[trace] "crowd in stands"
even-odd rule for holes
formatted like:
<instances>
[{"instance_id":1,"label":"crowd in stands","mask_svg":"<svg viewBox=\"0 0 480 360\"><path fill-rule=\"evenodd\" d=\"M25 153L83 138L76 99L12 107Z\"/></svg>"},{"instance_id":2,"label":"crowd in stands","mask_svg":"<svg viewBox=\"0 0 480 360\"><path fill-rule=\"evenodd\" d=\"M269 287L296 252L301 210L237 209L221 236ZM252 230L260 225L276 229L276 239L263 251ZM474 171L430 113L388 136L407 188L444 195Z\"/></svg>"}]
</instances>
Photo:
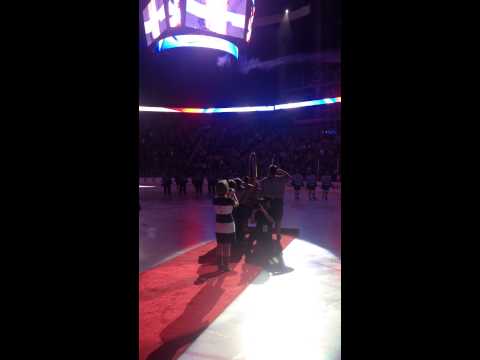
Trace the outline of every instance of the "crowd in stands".
<instances>
[{"instance_id":1,"label":"crowd in stands","mask_svg":"<svg viewBox=\"0 0 480 360\"><path fill-rule=\"evenodd\" d=\"M173 178L181 183L191 178L193 184L201 182L205 179L213 182L217 179L226 178L242 177L248 174L248 161L251 151L256 153L260 177L264 175L269 165L273 162L292 174L298 172L302 174L313 171L320 178L325 172L336 178L340 148L339 136L333 132L328 132L324 125L318 124L298 126L293 123L255 120L230 121L229 119L220 119L206 124L198 125L184 121L172 122L166 124L161 121L150 121L147 125L141 123L140 140L140 177L152 177Z\"/></svg>"}]
</instances>

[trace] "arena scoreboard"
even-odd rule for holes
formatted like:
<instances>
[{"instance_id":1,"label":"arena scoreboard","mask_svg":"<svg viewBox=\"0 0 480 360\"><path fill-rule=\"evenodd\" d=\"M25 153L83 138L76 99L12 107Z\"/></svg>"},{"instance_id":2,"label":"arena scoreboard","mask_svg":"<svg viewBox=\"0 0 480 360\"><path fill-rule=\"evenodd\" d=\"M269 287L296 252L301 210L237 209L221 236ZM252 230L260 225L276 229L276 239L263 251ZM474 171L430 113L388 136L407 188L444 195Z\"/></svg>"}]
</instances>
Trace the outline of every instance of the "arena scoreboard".
<instances>
[{"instance_id":1,"label":"arena scoreboard","mask_svg":"<svg viewBox=\"0 0 480 360\"><path fill-rule=\"evenodd\" d=\"M238 59L238 44L250 42L252 31L252 26L255 14L255 0L149 0L143 11L143 21L147 45L159 52L180 47L198 47L211 48L227 52Z\"/></svg>"}]
</instances>

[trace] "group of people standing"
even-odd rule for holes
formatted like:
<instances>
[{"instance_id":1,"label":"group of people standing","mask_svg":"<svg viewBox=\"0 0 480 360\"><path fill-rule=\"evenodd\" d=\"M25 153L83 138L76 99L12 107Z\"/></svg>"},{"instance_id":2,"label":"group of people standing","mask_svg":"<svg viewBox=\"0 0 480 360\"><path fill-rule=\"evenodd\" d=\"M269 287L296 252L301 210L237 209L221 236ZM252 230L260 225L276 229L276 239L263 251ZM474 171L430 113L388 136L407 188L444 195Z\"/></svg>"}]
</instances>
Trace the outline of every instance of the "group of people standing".
<instances>
[{"instance_id":1,"label":"group of people standing","mask_svg":"<svg viewBox=\"0 0 480 360\"><path fill-rule=\"evenodd\" d=\"M269 175L260 181L252 177L238 178L230 180L221 180L215 183L215 194L213 202L216 216L217 262L220 271L230 271L229 265L233 246L238 250L242 248L247 258L252 255L254 247L261 247L271 271L275 273L282 273L290 270L284 263L281 254L282 250L280 242L281 238L280 232L283 214L283 202L286 186L292 179L289 173L272 164L269 169ZM249 220L256 225L253 231L248 231ZM275 240L272 238L275 233Z\"/></svg>"},{"instance_id":2,"label":"group of people standing","mask_svg":"<svg viewBox=\"0 0 480 360\"><path fill-rule=\"evenodd\" d=\"M174 183L175 183L178 194L182 195L186 195L186 187L189 180L187 176L183 175L178 175L172 178L172 175L165 175L161 177L161 178L164 195L172 195L172 187ZM200 174L194 174L191 178L191 182L195 190L195 194L199 195L203 195L203 188L205 177ZM206 179L208 186L208 194L213 196L215 192L215 186L217 182L217 177L213 174L209 174Z\"/></svg>"},{"instance_id":3,"label":"group of people standing","mask_svg":"<svg viewBox=\"0 0 480 360\"><path fill-rule=\"evenodd\" d=\"M317 176L309 167L305 176L298 171L291 177L289 178L294 189L295 199L299 201L301 190L304 186L307 190L309 200L316 200ZM328 194L332 186L332 177L329 173L325 173L320 179L321 185L321 198L328 201ZM174 178L178 193L186 195L186 188L188 181L188 177L181 175ZM202 195L203 191L204 177L198 175L192 177L192 184L195 190L195 194ZM173 182L171 176L162 176L162 184L164 195L171 195ZM213 174L211 174L206 177L207 183L208 194L214 196L215 194L215 187L217 183L217 177Z\"/></svg>"},{"instance_id":4,"label":"group of people standing","mask_svg":"<svg viewBox=\"0 0 480 360\"><path fill-rule=\"evenodd\" d=\"M302 187L306 186L308 192L309 200L316 200L317 176L309 168L305 177L297 170L293 176L292 183L295 194L295 200L300 200L300 191ZM320 179L321 183L321 194L323 200L328 200L328 193L332 186L332 178L329 173L325 173Z\"/></svg>"}]
</instances>

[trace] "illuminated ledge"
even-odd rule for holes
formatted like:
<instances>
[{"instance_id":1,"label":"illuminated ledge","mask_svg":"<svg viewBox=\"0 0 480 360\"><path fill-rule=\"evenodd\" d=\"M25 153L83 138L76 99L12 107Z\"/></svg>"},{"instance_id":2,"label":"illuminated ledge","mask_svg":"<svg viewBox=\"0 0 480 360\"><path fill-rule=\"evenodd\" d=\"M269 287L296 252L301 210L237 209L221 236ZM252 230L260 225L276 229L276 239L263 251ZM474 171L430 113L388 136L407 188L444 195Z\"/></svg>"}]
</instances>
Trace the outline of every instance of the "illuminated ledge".
<instances>
[{"instance_id":1,"label":"illuminated ledge","mask_svg":"<svg viewBox=\"0 0 480 360\"><path fill-rule=\"evenodd\" d=\"M193 113L220 113L243 112L270 111L288 109L298 108L323 105L337 103L341 103L341 97L337 97L335 98L329 98L314 100L293 103L281 104L269 106L256 106L240 107L218 108L173 108L159 107L139 106L139 112L170 112Z\"/></svg>"},{"instance_id":2,"label":"illuminated ledge","mask_svg":"<svg viewBox=\"0 0 480 360\"><path fill-rule=\"evenodd\" d=\"M238 47L231 42L224 39L219 38L205 35L175 35L177 36L172 36L159 40L156 47L157 51L160 52L170 49L181 47L198 47L215 49L223 51L228 53L232 55L238 59Z\"/></svg>"}]
</instances>

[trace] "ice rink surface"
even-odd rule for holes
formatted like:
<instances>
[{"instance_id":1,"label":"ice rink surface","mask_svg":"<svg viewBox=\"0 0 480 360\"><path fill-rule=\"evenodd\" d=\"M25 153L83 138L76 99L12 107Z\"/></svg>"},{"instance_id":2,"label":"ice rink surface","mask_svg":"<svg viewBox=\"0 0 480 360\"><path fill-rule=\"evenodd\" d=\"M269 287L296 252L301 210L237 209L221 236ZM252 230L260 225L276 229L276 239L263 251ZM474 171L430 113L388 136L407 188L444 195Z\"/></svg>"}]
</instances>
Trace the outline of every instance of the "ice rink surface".
<instances>
[{"instance_id":1,"label":"ice rink surface","mask_svg":"<svg viewBox=\"0 0 480 360\"><path fill-rule=\"evenodd\" d=\"M215 240L215 216L211 198L206 194L197 197L189 187L186 197L176 194L174 185L171 197L164 196L160 184L141 184L141 186L155 186L153 187L140 187L139 190L142 209L139 218L139 271L141 272L159 264L167 258L173 256L177 253L207 241ZM282 227L299 229L299 238L317 245L339 257L341 256L341 221L340 204L338 192L334 190L330 193L327 201L320 199L320 193L317 187L317 201L309 200L306 190L302 191L300 200L294 200L293 190L288 188L285 196L284 215Z\"/></svg>"},{"instance_id":2,"label":"ice rink surface","mask_svg":"<svg viewBox=\"0 0 480 360\"><path fill-rule=\"evenodd\" d=\"M274 276L263 270L255 279L201 334L180 357L181 360L263 360L267 359L286 360L294 359L305 360L340 360L341 328L341 232L340 199L337 191L330 192L328 201L322 200L317 190L317 201L309 200L306 191L302 191L300 200L295 200L292 188L288 188L285 199L283 227L299 229L299 234L283 252L285 263L295 270L289 273ZM142 184L150 187L139 188L142 209L139 219L140 223L139 248L140 272L147 270L180 253L214 239L215 216L211 198L206 194L199 196L189 193L185 196L174 194L166 197L158 184Z\"/></svg>"}]
</instances>

